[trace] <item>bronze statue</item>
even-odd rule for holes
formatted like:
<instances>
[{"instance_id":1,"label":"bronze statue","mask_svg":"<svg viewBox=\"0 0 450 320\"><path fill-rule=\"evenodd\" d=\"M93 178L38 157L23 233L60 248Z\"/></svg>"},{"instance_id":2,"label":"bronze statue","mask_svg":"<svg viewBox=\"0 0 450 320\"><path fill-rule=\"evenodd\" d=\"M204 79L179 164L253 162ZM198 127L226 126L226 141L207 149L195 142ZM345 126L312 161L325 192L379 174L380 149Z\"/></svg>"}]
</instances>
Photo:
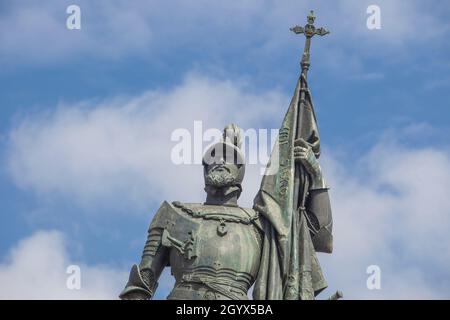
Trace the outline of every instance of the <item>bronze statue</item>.
<instances>
[{"instance_id":1,"label":"bronze statue","mask_svg":"<svg viewBox=\"0 0 450 320\"><path fill-rule=\"evenodd\" d=\"M296 87L294 95L281 127L268 167L276 162L279 169L275 172L266 171L252 209L239 207L238 200L245 171L245 161L241 148L242 137L239 126L232 124L225 127L222 140L208 149L203 159L206 201L201 203L164 202L155 215L148 231L148 236L140 264L132 267L128 283L120 295L121 299L150 299L154 295L159 277L164 267L169 266L177 282L167 299L220 299L245 300L250 287L254 286L253 299L312 299L327 286L315 252L332 252L332 219L328 192L318 160L320 153L320 141L311 96L306 80L309 63L310 38L315 34L323 35L329 32L322 28L316 30L313 25L314 17L312 13L305 28L297 27L291 29L297 33L305 33L307 40L302 61L302 72Z\"/></svg>"}]
</instances>

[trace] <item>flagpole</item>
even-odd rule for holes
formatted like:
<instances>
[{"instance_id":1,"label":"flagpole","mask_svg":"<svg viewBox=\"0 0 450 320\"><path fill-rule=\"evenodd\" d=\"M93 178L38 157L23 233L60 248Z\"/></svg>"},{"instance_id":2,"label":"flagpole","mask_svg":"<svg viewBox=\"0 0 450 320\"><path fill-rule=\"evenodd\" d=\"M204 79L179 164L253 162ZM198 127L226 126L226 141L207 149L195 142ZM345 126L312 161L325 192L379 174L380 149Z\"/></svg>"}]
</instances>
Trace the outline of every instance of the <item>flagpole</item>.
<instances>
[{"instance_id":1,"label":"flagpole","mask_svg":"<svg viewBox=\"0 0 450 320\"><path fill-rule=\"evenodd\" d=\"M307 23L304 27L296 26L289 29L297 34L304 34L306 38L302 58L300 63L301 67L300 86L300 97L297 112L297 116L296 139L302 138L301 128L303 117L303 112L306 101L306 92L308 89L306 83L307 75L310 65L310 54L311 38L315 35L324 36L330 32L324 28L317 28L314 26L315 16L312 10L307 17ZM306 194L308 187L308 177L301 163L296 163L295 166L294 191L294 209L296 210L303 208L305 204ZM300 185L302 181L302 191L301 200L299 197Z\"/></svg>"}]
</instances>

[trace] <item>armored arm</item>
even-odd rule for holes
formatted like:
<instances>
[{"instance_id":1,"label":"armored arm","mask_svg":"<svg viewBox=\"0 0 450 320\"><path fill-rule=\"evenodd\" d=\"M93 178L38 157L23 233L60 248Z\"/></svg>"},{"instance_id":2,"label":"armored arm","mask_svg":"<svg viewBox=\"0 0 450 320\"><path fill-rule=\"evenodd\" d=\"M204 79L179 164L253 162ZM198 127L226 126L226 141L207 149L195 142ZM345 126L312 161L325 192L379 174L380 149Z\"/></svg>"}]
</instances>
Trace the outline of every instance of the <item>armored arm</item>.
<instances>
[{"instance_id":1,"label":"armored arm","mask_svg":"<svg viewBox=\"0 0 450 320\"><path fill-rule=\"evenodd\" d=\"M332 253L333 247L332 222L332 214L328 190L327 186L322 188L314 189L310 189L306 205L306 214L313 244L316 251L319 252Z\"/></svg>"},{"instance_id":2,"label":"armored arm","mask_svg":"<svg viewBox=\"0 0 450 320\"><path fill-rule=\"evenodd\" d=\"M306 214L313 244L316 251L320 252L331 253L333 249L332 222L332 215L330 201L328 191L328 187L324 180L319 162L312 149L307 142L302 139L295 140L294 154L294 158L302 163L305 167L311 179L308 192L308 196L306 204Z\"/></svg>"},{"instance_id":3,"label":"armored arm","mask_svg":"<svg viewBox=\"0 0 450 320\"><path fill-rule=\"evenodd\" d=\"M143 300L152 298L158 285L157 279L158 280L163 269L168 263L168 249L161 244L163 229L150 226L146 243L144 247L142 258L139 266L135 265L132 267L127 285L120 295L119 298L126 300Z\"/></svg>"}]
</instances>

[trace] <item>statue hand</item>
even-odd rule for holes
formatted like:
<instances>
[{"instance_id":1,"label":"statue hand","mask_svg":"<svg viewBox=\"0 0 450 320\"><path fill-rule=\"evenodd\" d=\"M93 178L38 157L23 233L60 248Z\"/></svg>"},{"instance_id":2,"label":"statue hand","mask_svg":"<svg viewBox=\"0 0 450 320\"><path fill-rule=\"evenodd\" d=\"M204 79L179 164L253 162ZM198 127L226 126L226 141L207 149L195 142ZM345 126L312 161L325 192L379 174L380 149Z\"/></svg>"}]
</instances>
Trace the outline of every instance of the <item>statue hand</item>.
<instances>
[{"instance_id":1,"label":"statue hand","mask_svg":"<svg viewBox=\"0 0 450 320\"><path fill-rule=\"evenodd\" d=\"M305 168L312 177L314 177L321 174L321 169L318 161L312 149L304 139L300 138L294 141L294 161L300 161L305 167Z\"/></svg>"},{"instance_id":2,"label":"statue hand","mask_svg":"<svg viewBox=\"0 0 450 320\"><path fill-rule=\"evenodd\" d=\"M309 144L304 140L304 139L300 138L294 141L294 160L301 162L307 171L311 178L311 182L310 189L319 189L326 188L325 181L323 180L321 168L318 160Z\"/></svg>"}]
</instances>

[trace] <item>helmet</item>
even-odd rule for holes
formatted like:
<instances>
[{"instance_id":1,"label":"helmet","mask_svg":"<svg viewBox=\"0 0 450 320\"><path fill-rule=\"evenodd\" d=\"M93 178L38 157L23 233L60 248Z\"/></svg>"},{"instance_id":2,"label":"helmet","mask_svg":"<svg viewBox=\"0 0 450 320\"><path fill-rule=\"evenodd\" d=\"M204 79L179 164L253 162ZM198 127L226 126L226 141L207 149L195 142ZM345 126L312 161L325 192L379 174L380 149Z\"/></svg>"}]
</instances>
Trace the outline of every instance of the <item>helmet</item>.
<instances>
[{"instance_id":1,"label":"helmet","mask_svg":"<svg viewBox=\"0 0 450 320\"><path fill-rule=\"evenodd\" d=\"M236 124L229 124L224 129L222 141L214 144L208 148L203 157L202 163L204 168L204 172L205 178L209 166L221 163L227 165L233 164L237 166L237 171L235 179L235 184L240 186L243 180L245 173L245 157L240 147L242 146L241 130Z\"/></svg>"}]
</instances>

